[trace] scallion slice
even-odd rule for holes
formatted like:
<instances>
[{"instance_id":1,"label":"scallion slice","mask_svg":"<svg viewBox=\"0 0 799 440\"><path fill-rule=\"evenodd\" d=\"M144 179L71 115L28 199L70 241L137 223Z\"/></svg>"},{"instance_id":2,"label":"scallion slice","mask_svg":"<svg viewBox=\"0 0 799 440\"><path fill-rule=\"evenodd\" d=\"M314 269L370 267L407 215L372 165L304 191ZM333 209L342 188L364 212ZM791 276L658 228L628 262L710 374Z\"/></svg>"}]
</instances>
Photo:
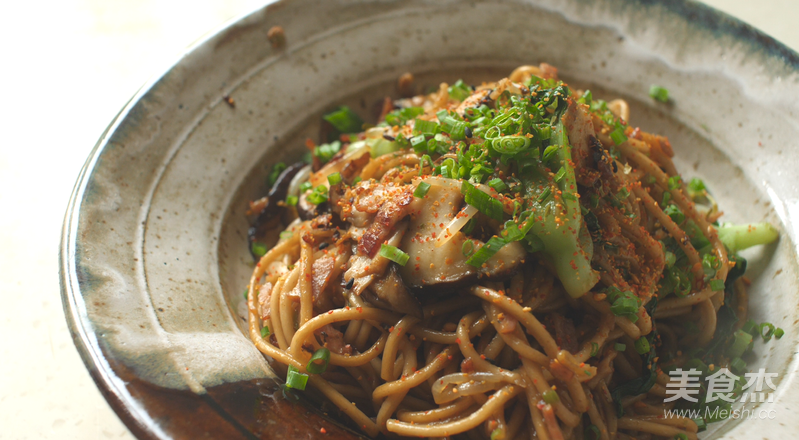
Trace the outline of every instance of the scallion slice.
<instances>
[{"instance_id":1,"label":"scallion slice","mask_svg":"<svg viewBox=\"0 0 799 440\"><path fill-rule=\"evenodd\" d=\"M697 418L696 419L692 419L697 425L698 429L698 433L706 430L707 429L707 425L704 419L702 418Z\"/></svg>"},{"instance_id":2,"label":"scallion slice","mask_svg":"<svg viewBox=\"0 0 799 440\"><path fill-rule=\"evenodd\" d=\"M465 240L462 246L462 254L467 257L471 256L474 252L474 244L472 240Z\"/></svg>"},{"instance_id":3,"label":"scallion slice","mask_svg":"<svg viewBox=\"0 0 799 440\"><path fill-rule=\"evenodd\" d=\"M253 242L251 246L251 252L256 256L261 257L266 254L267 250L267 246L265 244L257 242Z\"/></svg>"},{"instance_id":4,"label":"scallion slice","mask_svg":"<svg viewBox=\"0 0 799 440\"><path fill-rule=\"evenodd\" d=\"M614 131L609 134L613 142L617 145L624 143L628 139L624 132L624 127L620 124L618 124Z\"/></svg>"},{"instance_id":5,"label":"scallion slice","mask_svg":"<svg viewBox=\"0 0 799 440\"><path fill-rule=\"evenodd\" d=\"M498 221L502 221L503 215L503 210L502 203L479 189L467 181L463 180L461 188L461 192L465 197L466 203L476 208L481 212L489 217Z\"/></svg>"},{"instance_id":6,"label":"scallion slice","mask_svg":"<svg viewBox=\"0 0 799 440\"><path fill-rule=\"evenodd\" d=\"M774 335L775 327L773 324L765 322L767 323L761 323L759 327L759 333L761 337L762 337L764 341L769 341L772 337Z\"/></svg>"},{"instance_id":7,"label":"scallion slice","mask_svg":"<svg viewBox=\"0 0 799 440\"><path fill-rule=\"evenodd\" d=\"M712 291L724 291L725 289L725 284L723 280L718 279L714 279L709 282L709 285Z\"/></svg>"},{"instance_id":8,"label":"scallion slice","mask_svg":"<svg viewBox=\"0 0 799 440\"><path fill-rule=\"evenodd\" d=\"M285 204L288 206L296 206L298 202L298 197L293 195L290 195L286 197Z\"/></svg>"},{"instance_id":9,"label":"scallion slice","mask_svg":"<svg viewBox=\"0 0 799 440\"><path fill-rule=\"evenodd\" d=\"M409 255L398 248L390 245L382 244L378 255L393 261L402 266L405 266L410 258Z\"/></svg>"},{"instance_id":10,"label":"scallion slice","mask_svg":"<svg viewBox=\"0 0 799 440\"><path fill-rule=\"evenodd\" d=\"M268 326L263 326L260 331L262 338L267 338L271 333Z\"/></svg>"},{"instance_id":11,"label":"scallion slice","mask_svg":"<svg viewBox=\"0 0 799 440\"><path fill-rule=\"evenodd\" d=\"M431 185L425 182L420 182L417 186L413 193L414 197L421 198L425 197L429 190L431 186Z\"/></svg>"},{"instance_id":12,"label":"scallion slice","mask_svg":"<svg viewBox=\"0 0 799 440\"><path fill-rule=\"evenodd\" d=\"M494 178L487 183L489 187L493 188L496 192L501 192L505 191L508 187L505 183L504 181L499 178Z\"/></svg>"},{"instance_id":13,"label":"scallion slice","mask_svg":"<svg viewBox=\"0 0 799 440\"><path fill-rule=\"evenodd\" d=\"M309 377L308 375L300 372L297 368L293 366L289 366L286 381L286 387L299 390L305 390L306 385Z\"/></svg>"},{"instance_id":14,"label":"scallion slice","mask_svg":"<svg viewBox=\"0 0 799 440\"><path fill-rule=\"evenodd\" d=\"M616 351L623 352L626 350L626 344L619 343L615 343L614 346L614 348Z\"/></svg>"},{"instance_id":15,"label":"scallion slice","mask_svg":"<svg viewBox=\"0 0 799 440\"><path fill-rule=\"evenodd\" d=\"M476 251L466 262L468 264L474 267L480 267L501 249L506 244L505 240L493 235L486 244Z\"/></svg>"},{"instance_id":16,"label":"scallion slice","mask_svg":"<svg viewBox=\"0 0 799 440\"><path fill-rule=\"evenodd\" d=\"M734 357L730 362L730 367L733 372L737 374L741 374L741 373L745 372L747 366L745 361L744 361L739 357Z\"/></svg>"},{"instance_id":17,"label":"scallion slice","mask_svg":"<svg viewBox=\"0 0 799 440\"><path fill-rule=\"evenodd\" d=\"M656 100L664 103L668 102L669 98L669 93L667 89L661 86L655 85L654 84L650 86L649 93L650 97Z\"/></svg>"},{"instance_id":18,"label":"scallion slice","mask_svg":"<svg viewBox=\"0 0 799 440\"><path fill-rule=\"evenodd\" d=\"M328 175L327 179L329 183L331 186L336 185L342 181L342 177L340 173L341 172L336 172L329 175Z\"/></svg>"},{"instance_id":19,"label":"scallion slice","mask_svg":"<svg viewBox=\"0 0 799 440\"><path fill-rule=\"evenodd\" d=\"M733 333L733 340L731 344L728 348L726 353L728 357L733 358L742 356L749 346L752 343L753 339L752 335L741 330L738 330Z\"/></svg>"},{"instance_id":20,"label":"scallion slice","mask_svg":"<svg viewBox=\"0 0 799 440\"><path fill-rule=\"evenodd\" d=\"M329 196L327 187L323 185L319 185L319 186L315 188L313 192L306 197L309 203L316 205L318 205L327 201Z\"/></svg>"},{"instance_id":21,"label":"scallion slice","mask_svg":"<svg viewBox=\"0 0 799 440\"><path fill-rule=\"evenodd\" d=\"M547 390L542 393L542 397L544 401L548 404L554 404L558 402L559 402L559 397L556 391L552 390Z\"/></svg>"},{"instance_id":22,"label":"scallion slice","mask_svg":"<svg viewBox=\"0 0 799 440\"><path fill-rule=\"evenodd\" d=\"M600 348L598 343L594 342L592 342L591 347L592 347L590 355L592 357L594 357L598 355L599 351Z\"/></svg>"},{"instance_id":23,"label":"scallion slice","mask_svg":"<svg viewBox=\"0 0 799 440\"><path fill-rule=\"evenodd\" d=\"M306 367L307 371L312 374L321 374L326 371L330 360L330 353L329 349L325 348L319 348L312 356Z\"/></svg>"},{"instance_id":24,"label":"scallion slice","mask_svg":"<svg viewBox=\"0 0 799 440\"><path fill-rule=\"evenodd\" d=\"M683 212L677 206L672 204L663 209L663 212L669 216L678 226L684 221L685 217Z\"/></svg>"},{"instance_id":25,"label":"scallion slice","mask_svg":"<svg viewBox=\"0 0 799 440\"><path fill-rule=\"evenodd\" d=\"M341 106L336 110L323 116L323 119L331 124L341 133L353 133L360 132L363 127L363 120L356 113L346 106Z\"/></svg>"},{"instance_id":26,"label":"scallion slice","mask_svg":"<svg viewBox=\"0 0 799 440\"><path fill-rule=\"evenodd\" d=\"M645 354L649 352L650 350L650 344L648 340L644 337L641 337L635 341L635 350L640 354Z\"/></svg>"},{"instance_id":27,"label":"scallion slice","mask_svg":"<svg viewBox=\"0 0 799 440\"><path fill-rule=\"evenodd\" d=\"M780 339L783 335L784 337L785 331L781 328L776 328L776 329L774 332L774 336L776 339Z\"/></svg>"},{"instance_id":28,"label":"scallion slice","mask_svg":"<svg viewBox=\"0 0 799 440\"><path fill-rule=\"evenodd\" d=\"M414 125L414 131L418 132L422 134L426 134L435 135L439 124L433 121L429 121L420 119L416 119ZM411 141L413 145L413 138Z\"/></svg>"}]
</instances>

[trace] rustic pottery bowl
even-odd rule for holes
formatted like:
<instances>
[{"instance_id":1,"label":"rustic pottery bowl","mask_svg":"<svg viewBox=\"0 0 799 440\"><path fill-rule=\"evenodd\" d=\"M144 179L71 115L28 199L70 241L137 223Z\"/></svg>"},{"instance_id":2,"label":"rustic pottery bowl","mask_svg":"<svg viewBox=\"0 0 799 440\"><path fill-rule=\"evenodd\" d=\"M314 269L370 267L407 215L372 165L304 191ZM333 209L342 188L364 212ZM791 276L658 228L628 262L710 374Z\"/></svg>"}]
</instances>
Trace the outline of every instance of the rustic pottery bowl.
<instances>
[{"instance_id":1,"label":"rustic pottery bowl","mask_svg":"<svg viewBox=\"0 0 799 440\"><path fill-rule=\"evenodd\" d=\"M243 291L252 268L246 245L246 202L261 195L269 164L300 158L305 137L317 137L320 114L343 102L366 115L382 96L395 95L395 79L407 70L415 74L421 87L462 79L473 82L507 75L516 65L547 62L558 67L563 78L609 97L622 96L631 102L632 124L670 136L683 175L706 180L730 221L772 221L782 232L778 243L746 253L750 261L752 318L773 323L787 331L782 340L757 344L755 369L762 367L779 374L774 402L758 406L776 416L770 420L732 420L711 426L706 438L793 438L799 425L791 410L799 409L797 378L797 222L799 218L799 122L799 57L781 44L738 21L692 1L610 0L409 0L287 0L268 5L236 21L200 43L137 94L108 127L82 169L65 217L61 247L61 277L64 308L76 345L99 388L131 431L141 438L240 438L287 439L316 438L324 427L328 438L356 438L356 434L324 417L310 405L292 404L281 397L268 364L242 331ZM288 45L275 49L268 43L267 32L275 24L284 27ZM669 89L672 99L669 104L656 103L646 93L653 82Z\"/></svg>"}]
</instances>

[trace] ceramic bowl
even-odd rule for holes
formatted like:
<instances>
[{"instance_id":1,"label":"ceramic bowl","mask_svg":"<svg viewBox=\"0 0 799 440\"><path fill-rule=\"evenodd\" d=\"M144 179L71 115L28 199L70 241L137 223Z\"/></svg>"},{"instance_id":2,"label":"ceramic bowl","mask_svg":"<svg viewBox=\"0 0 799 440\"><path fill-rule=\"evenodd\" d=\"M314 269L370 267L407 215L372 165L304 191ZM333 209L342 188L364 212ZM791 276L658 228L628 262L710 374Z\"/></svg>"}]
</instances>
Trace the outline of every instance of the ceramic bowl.
<instances>
[{"instance_id":1,"label":"ceramic bowl","mask_svg":"<svg viewBox=\"0 0 799 440\"><path fill-rule=\"evenodd\" d=\"M414 72L421 87L462 79L473 82L505 76L517 65L547 62L558 67L563 78L609 97L622 96L631 103L632 124L670 136L681 172L706 180L730 221L772 221L782 232L778 243L746 253L750 263L752 318L769 321L787 331L782 340L756 345L757 361L752 367L779 373L774 402L760 405L777 416L772 420L734 420L712 425L706 436L734 439L792 438L799 425L790 411L799 407L796 371L798 307L796 249L799 191L795 170L799 168L798 78L799 58L794 52L739 21L691 1L611 0L409 0L288 0L271 4L240 19L193 47L160 77L145 86L118 115L101 138L80 173L65 219L60 259L64 308L77 347L99 388L131 431L141 438L246 438L283 439L315 438L324 427L328 438L355 438L355 434L327 418L310 405L291 404L273 393L276 386L268 365L243 332L243 292L253 266L246 245L246 201L262 196L269 165L301 157L305 137L317 138L320 114L343 102L367 116L380 98L395 94L395 78L407 71ZM268 43L267 32L275 24L285 28L287 47L277 50ZM647 97L652 82L668 88L672 103L660 104Z\"/></svg>"}]
</instances>

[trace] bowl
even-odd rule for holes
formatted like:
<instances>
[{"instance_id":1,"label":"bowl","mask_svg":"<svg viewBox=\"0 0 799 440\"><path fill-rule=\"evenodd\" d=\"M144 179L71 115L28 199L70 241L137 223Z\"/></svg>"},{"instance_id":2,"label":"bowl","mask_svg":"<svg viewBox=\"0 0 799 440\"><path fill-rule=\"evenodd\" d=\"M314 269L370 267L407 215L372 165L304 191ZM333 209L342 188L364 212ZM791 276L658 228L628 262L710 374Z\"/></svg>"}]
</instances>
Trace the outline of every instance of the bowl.
<instances>
[{"instance_id":1,"label":"bowl","mask_svg":"<svg viewBox=\"0 0 799 440\"><path fill-rule=\"evenodd\" d=\"M711 426L706 438L791 438L799 425L789 411L799 406L797 387L797 247L799 140L799 55L735 19L692 1L606 0L476 0L472 1L284 0L256 10L195 45L171 67L136 94L105 131L81 171L64 220L60 259L63 304L74 341L94 380L118 415L138 438L156 439L212 437L281 439L314 438L324 429L327 438L357 438L355 431L325 415L326 407L306 403L292 404L280 396L279 384L264 358L246 338L242 316L245 288L253 265L246 246L246 202L263 195L265 178L272 163L300 158L305 137L317 138L320 114L344 102L366 116L383 96L395 94L396 77L409 70L423 86L462 79L472 82L503 77L518 65L546 62L558 67L563 78L609 97L621 96L629 101L634 125L669 136L682 174L705 179L730 222L771 221L782 233L777 244L748 251L752 317L786 329L785 338L756 346L757 360L751 368L777 373L775 399L756 407L774 418L731 420ZM653 101L647 94L652 82L668 88L673 99L668 105ZM272 47L267 34L276 24L285 28L286 47Z\"/></svg>"}]
</instances>

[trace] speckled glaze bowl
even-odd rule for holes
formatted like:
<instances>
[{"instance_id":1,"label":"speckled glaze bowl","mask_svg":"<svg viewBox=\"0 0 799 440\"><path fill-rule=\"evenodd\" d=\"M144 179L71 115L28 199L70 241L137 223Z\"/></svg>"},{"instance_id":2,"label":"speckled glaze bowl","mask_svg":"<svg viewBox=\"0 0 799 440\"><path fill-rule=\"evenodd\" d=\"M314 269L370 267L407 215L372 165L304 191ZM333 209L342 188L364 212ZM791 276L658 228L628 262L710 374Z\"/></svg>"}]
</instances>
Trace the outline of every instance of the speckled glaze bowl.
<instances>
[{"instance_id":1,"label":"speckled glaze bowl","mask_svg":"<svg viewBox=\"0 0 799 440\"><path fill-rule=\"evenodd\" d=\"M632 124L670 136L683 175L706 180L730 221L771 221L782 231L779 243L749 252L752 318L773 322L787 331L782 340L756 345L757 367L778 373L775 401L758 407L774 413L773 420L735 420L713 425L705 437L737 439L794 438L799 423L791 411L799 408L797 380L797 248L799 140L799 56L739 21L691 1L611 0L458 0L285 0L253 12L196 45L163 74L140 91L109 126L83 167L66 212L61 249L63 304L76 345L99 388L128 427L140 438L316 439L325 427L327 439L357 438L351 431L324 417L314 405L292 404L281 398L269 366L243 333L243 295L252 267L246 244L246 202L261 195L269 164L299 158L305 137L316 137L321 113L343 102L367 116L376 100L395 93L394 80L407 70L415 74L421 87L461 78L472 82L505 76L517 65L547 62L558 67L563 78L610 97L622 96L631 102ZM669 105L654 102L646 95L651 82L667 87L673 100ZM267 31L276 24L285 28L287 47L274 50L267 41Z\"/></svg>"}]
</instances>

